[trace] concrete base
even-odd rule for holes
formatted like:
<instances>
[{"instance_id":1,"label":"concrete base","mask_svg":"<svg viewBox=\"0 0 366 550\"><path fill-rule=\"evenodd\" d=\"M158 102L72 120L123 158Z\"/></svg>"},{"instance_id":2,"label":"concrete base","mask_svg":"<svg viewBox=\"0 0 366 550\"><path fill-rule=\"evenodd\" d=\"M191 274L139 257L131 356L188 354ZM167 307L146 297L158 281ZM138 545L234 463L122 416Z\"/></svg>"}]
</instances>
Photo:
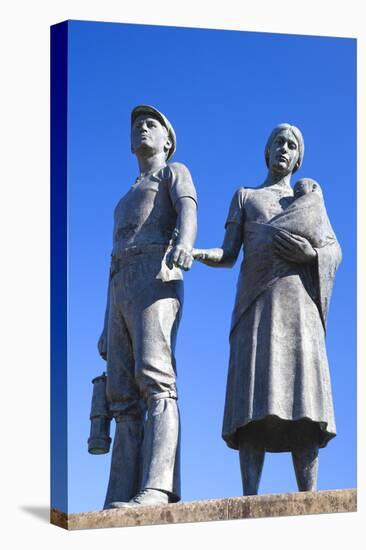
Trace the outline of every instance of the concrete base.
<instances>
[{"instance_id":1,"label":"concrete base","mask_svg":"<svg viewBox=\"0 0 366 550\"><path fill-rule=\"evenodd\" d=\"M185 502L160 506L140 507L92 512L67 514L54 509L51 510L51 523L60 527L71 530L165 524L256 518L344 512L357 512L357 489L348 489L313 492L303 492L243 497L236 497L220 499Z\"/></svg>"}]
</instances>

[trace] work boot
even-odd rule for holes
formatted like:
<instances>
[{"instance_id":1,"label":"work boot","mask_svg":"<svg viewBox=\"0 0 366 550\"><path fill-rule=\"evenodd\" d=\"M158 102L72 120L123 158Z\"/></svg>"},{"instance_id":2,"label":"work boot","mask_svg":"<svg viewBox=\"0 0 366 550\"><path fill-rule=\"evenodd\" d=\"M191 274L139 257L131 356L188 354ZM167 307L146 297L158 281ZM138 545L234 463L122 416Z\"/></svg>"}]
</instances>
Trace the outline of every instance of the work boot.
<instances>
[{"instance_id":1,"label":"work boot","mask_svg":"<svg viewBox=\"0 0 366 550\"><path fill-rule=\"evenodd\" d=\"M117 468L111 468L111 477L105 505L105 509L129 507L139 505L160 505L180 501L180 463L179 459L180 449L179 424L179 415L176 398L166 397L167 391L150 398L148 402L148 415L144 427L144 437L142 447L142 476L140 485L131 495L126 492L127 486L130 491L132 487L129 476L121 477L121 472L128 473L120 462ZM132 453L128 462L133 473ZM112 474L117 470L119 476L112 481ZM122 441L119 447L119 453L124 454ZM122 486L117 490L114 484L117 480ZM111 499L112 494L117 496Z\"/></svg>"},{"instance_id":2,"label":"work boot","mask_svg":"<svg viewBox=\"0 0 366 550\"><path fill-rule=\"evenodd\" d=\"M179 459L180 451L180 428L179 413L177 405L177 400L174 398L167 398L164 394L150 397L148 401L148 413L144 431L143 454L143 463L141 485L141 490L153 488L168 493L170 502L176 502L180 500L180 463Z\"/></svg>"},{"instance_id":3,"label":"work boot","mask_svg":"<svg viewBox=\"0 0 366 550\"><path fill-rule=\"evenodd\" d=\"M169 500L168 494L162 491L154 489L144 489L137 494L134 498L127 502L113 502L109 504L108 508L112 509L115 508L125 508L139 506L152 506L168 504Z\"/></svg>"},{"instance_id":4,"label":"work boot","mask_svg":"<svg viewBox=\"0 0 366 550\"><path fill-rule=\"evenodd\" d=\"M140 488L141 478L141 450L143 439L143 419L125 416L117 419L112 456L109 482L105 500L104 509L108 509L111 503L118 501L127 502L137 494Z\"/></svg>"}]
</instances>

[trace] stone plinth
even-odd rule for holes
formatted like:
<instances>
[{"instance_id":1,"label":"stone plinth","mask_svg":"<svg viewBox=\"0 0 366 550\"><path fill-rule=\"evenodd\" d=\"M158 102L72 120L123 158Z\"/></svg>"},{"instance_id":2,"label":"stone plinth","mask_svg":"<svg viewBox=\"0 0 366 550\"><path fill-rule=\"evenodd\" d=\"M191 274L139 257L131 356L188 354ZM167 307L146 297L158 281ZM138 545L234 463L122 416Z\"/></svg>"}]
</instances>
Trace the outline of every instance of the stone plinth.
<instances>
[{"instance_id":1,"label":"stone plinth","mask_svg":"<svg viewBox=\"0 0 366 550\"><path fill-rule=\"evenodd\" d=\"M69 530L134 526L226 520L300 515L347 512L355 512L357 508L357 492L355 488L345 490L336 490L312 492L299 492L258 496L240 497L186 502L152 507L142 507L67 514L54 509L51 510L51 523Z\"/></svg>"}]
</instances>

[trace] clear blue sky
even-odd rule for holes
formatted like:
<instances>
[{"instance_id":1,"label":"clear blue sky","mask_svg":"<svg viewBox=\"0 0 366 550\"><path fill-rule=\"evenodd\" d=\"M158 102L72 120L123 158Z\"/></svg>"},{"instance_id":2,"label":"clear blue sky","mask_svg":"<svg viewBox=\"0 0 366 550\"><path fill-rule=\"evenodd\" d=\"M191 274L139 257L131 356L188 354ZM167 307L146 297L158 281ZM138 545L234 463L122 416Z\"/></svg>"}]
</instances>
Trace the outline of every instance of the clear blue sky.
<instances>
[{"instance_id":1,"label":"clear blue sky","mask_svg":"<svg viewBox=\"0 0 366 550\"><path fill-rule=\"evenodd\" d=\"M177 136L177 150L174 159L187 165L191 171L199 197L199 223L197 247L220 246L224 232L224 223L231 197L238 187L261 185L266 173L263 150L270 131L279 122L289 122L301 128L305 139L305 155L303 165L295 177L311 176L321 182L329 215L343 249L343 262L338 272L330 311L327 342L338 434L320 454L318 489L348 488L356 485L356 160L356 40L347 39L85 22L69 22L69 139L68 143L69 207L69 361L68 369L69 471L69 513L102 508L108 479L110 455L92 456L87 453L91 391L91 379L105 370L105 363L98 357L96 345L103 323L112 236L113 209L119 199L129 188L138 174L136 159L130 152L129 133L130 110L139 103L152 104L164 112L173 123ZM242 494L237 452L227 448L220 438L229 350L228 337L240 261L234 268L213 270L197 263L185 277L185 305L177 346L178 383L182 421L182 500L216 498ZM259 493L295 491L296 485L290 454L267 454Z\"/></svg>"}]
</instances>

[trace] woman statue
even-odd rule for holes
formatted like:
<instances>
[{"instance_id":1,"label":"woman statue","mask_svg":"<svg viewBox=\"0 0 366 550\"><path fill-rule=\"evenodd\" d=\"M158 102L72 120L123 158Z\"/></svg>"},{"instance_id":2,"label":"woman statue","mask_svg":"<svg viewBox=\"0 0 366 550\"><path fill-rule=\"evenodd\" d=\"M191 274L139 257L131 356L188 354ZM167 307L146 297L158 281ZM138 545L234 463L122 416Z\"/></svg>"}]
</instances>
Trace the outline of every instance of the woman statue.
<instances>
[{"instance_id":1,"label":"woman statue","mask_svg":"<svg viewBox=\"0 0 366 550\"><path fill-rule=\"evenodd\" d=\"M230 334L230 355L222 436L229 447L239 450L241 472L244 496L257 494L264 460L265 452L291 452L299 491L315 491L317 482L318 450L326 445L336 434L330 379L325 343L326 319L335 273L341 259L341 251L325 210L320 186L312 179L302 180L295 186L295 195L290 185L291 176L301 165L304 154L304 140L299 129L288 124L280 124L271 132L265 148L265 159L269 171L263 184L255 188L241 188L234 194L225 227L226 231L222 248L194 249L192 253L194 258L211 267L233 267L242 245L244 250Z\"/></svg>"}]
</instances>

